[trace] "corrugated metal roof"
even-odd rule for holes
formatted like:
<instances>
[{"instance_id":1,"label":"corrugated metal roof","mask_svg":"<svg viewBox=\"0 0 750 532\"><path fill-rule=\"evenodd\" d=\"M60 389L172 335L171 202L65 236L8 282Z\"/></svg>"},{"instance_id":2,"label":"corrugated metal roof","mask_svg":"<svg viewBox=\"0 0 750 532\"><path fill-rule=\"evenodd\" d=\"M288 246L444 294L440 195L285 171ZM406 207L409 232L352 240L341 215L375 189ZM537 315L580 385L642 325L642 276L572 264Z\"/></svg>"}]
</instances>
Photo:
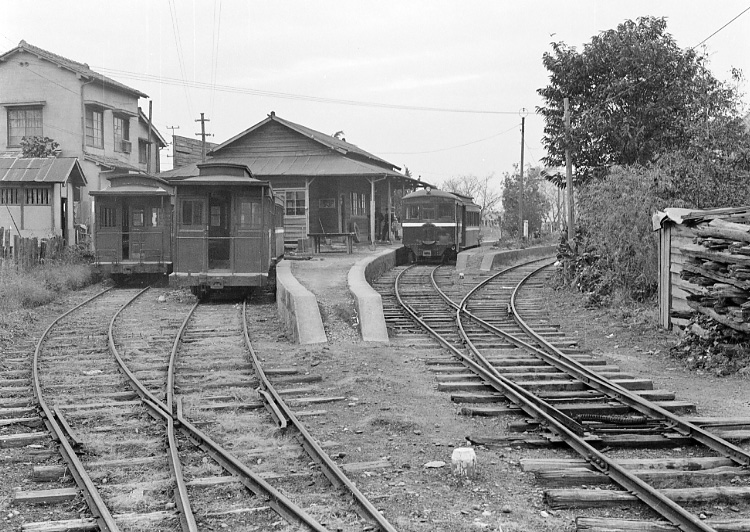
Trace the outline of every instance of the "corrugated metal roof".
<instances>
[{"instance_id":1,"label":"corrugated metal roof","mask_svg":"<svg viewBox=\"0 0 750 532\"><path fill-rule=\"evenodd\" d=\"M77 158L69 157L65 158L0 158L0 182L5 183L65 183L70 182L75 185L86 185L86 180Z\"/></svg>"},{"instance_id":2,"label":"corrugated metal roof","mask_svg":"<svg viewBox=\"0 0 750 532\"><path fill-rule=\"evenodd\" d=\"M285 176L339 176L346 177L369 176L406 178L402 174L363 162L349 159L338 154L333 153L326 155L303 156L255 157L215 158L208 161L218 161L230 163L245 164L250 168L253 176L260 178L267 178ZM198 175L197 163L160 173L160 177L170 180L194 176Z\"/></svg>"}]
</instances>

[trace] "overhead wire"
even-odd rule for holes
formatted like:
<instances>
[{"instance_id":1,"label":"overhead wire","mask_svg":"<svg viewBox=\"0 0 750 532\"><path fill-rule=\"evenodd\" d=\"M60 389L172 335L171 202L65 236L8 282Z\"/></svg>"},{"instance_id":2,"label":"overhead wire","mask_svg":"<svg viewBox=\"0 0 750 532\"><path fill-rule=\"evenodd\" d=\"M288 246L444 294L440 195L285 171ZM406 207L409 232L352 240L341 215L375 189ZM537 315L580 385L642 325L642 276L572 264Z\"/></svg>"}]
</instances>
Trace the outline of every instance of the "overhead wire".
<instances>
[{"instance_id":1,"label":"overhead wire","mask_svg":"<svg viewBox=\"0 0 750 532\"><path fill-rule=\"evenodd\" d=\"M211 115L213 115L216 89L216 83L218 66L219 46L221 31L221 15L222 5L221 0L218 0L218 17L217 14L217 0L214 0L214 19L212 31L212 58L211 62L212 66L211 75L211 81L212 89L211 94L210 109Z\"/></svg>"},{"instance_id":2,"label":"overhead wire","mask_svg":"<svg viewBox=\"0 0 750 532\"><path fill-rule=\"evenodd\" d=\"M180 68L182 79L184 83L183 87L185 93L190 115L193 116L193 111L191 98L188 89L187 78L184 63L184 56L182 48L176 7L174 4L174 0L168 0L168 4L169 6L174 38L178 57L178 63Z\"/></svg>"},{"instance_id":3,"label":"overhead wire","mask_svg":"<svg viewBox=\"0 0 750 532\"><path fill-rule=\"evenodd\" d=\"M385 155L409 155L426 154L442 152L460 148L495 138L505 134L513 130L521 124L515 124L515 125L501 132L479 139L458 145L438 149L434 150L413 152L386 152L388 151L377 152Z\"/></svg>"}]
</instances>

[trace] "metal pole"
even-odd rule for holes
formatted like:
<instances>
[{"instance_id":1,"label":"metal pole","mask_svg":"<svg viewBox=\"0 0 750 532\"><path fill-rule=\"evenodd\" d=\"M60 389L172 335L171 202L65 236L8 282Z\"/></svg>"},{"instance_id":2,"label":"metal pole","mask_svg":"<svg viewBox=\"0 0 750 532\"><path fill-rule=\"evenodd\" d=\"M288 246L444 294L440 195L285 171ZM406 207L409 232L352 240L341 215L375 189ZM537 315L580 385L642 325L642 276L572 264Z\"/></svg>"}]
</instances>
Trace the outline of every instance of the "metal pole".
<instances>
[{"instance_id":1,"label":"metal pole","mask_svg":"<svg viewBox=\"0 0 750 532\"><path fill-rule=\"evenodd\" d=\"M527 115L526 109L522 108L519 112L521 116L521 149L519 181L519 237L524 239L524 181L523 177L524 173L524 147L525 125L525 119Z\"/></svg>"},{"instance_id":2,"label":"metal pole","mask_svg":"<svg viewBox=\"0 0 750 532\"><path fill-rule=\"evenodd\" d=\"M568 242L572 249L574 245L575 230L574 223L574 197L572 171L572 163L570 151L571 136L570 131L571 127L570 120L569 99L565 96L564 101L565 135L565 147L566 169L566 191L568 207Z\"/></svg>"}]
</instances>

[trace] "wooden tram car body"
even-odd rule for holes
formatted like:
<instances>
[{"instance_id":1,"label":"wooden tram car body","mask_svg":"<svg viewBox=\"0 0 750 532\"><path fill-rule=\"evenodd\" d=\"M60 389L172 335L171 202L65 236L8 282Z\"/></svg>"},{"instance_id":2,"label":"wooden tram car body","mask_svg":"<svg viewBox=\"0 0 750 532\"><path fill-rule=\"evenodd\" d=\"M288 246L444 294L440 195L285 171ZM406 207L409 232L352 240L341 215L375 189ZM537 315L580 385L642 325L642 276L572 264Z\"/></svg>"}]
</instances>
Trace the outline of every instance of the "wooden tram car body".
<instances>
[{"instance_id":1,"label":"wooden tram car body","mask_svg":"<svg viewBox=\"0 0 750 532\"><path fill-rule=\"evenodd\" d=\"M103 190L89 192L95 199L95 217L93 234L95 255L94 265L99 272L116 279L141 274L168 275L172 269L172 188L165 180L144 174L124 174L109 177L110 186Z\"/></svg>"},{"instance_id":2,"label":"wooden tram car body","mask_svg":"<svg viewBox=\"0 0 750 532\"><path fill-rule=\"evenodd\" d=\"M413 260L454 260L458 252L479 245L480 207L471 201L471 198L426 187L402 197L402 214L403 244L411 250Z\"/></svg>"},{"instance_id":3,"label":"wooden tram car body","mask_svg":"<svg viewBox=\"0 0 750 532\"><path fill-rule=\"evenodd\" d=\"M252 289L275 285L275 264L284 251L283 205L274 195L270 183L254 179L246 165L221 163L205 163L199 165L200 175L172 182L175 192L174 264L170 279L170 286L189 287L196 295L206 295L210 290L232 289Z\"/></svg>"}]
</instances>

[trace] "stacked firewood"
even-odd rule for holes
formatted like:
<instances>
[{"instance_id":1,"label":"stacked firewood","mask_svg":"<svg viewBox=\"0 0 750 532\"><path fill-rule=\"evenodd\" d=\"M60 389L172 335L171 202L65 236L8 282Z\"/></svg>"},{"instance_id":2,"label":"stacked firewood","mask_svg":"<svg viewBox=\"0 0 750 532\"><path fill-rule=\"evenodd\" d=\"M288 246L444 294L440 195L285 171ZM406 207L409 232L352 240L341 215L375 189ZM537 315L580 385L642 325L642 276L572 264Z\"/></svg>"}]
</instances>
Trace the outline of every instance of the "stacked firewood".
<instances>
[{"instance_id":1,"label":"stacked firewood","mask_svg":"<svg viewBox=\"0 0 750 532\"><path fill-rule=\"evenodd\" d=\"M686 245L680 250L687 260L683 265L680 276L694 286L687 298L690 307L722 324L743 332L750 333L750 225L715 218L709 221L703 221L695 227L696 238L693 245Z\"/></svg>"}]
</instances>

